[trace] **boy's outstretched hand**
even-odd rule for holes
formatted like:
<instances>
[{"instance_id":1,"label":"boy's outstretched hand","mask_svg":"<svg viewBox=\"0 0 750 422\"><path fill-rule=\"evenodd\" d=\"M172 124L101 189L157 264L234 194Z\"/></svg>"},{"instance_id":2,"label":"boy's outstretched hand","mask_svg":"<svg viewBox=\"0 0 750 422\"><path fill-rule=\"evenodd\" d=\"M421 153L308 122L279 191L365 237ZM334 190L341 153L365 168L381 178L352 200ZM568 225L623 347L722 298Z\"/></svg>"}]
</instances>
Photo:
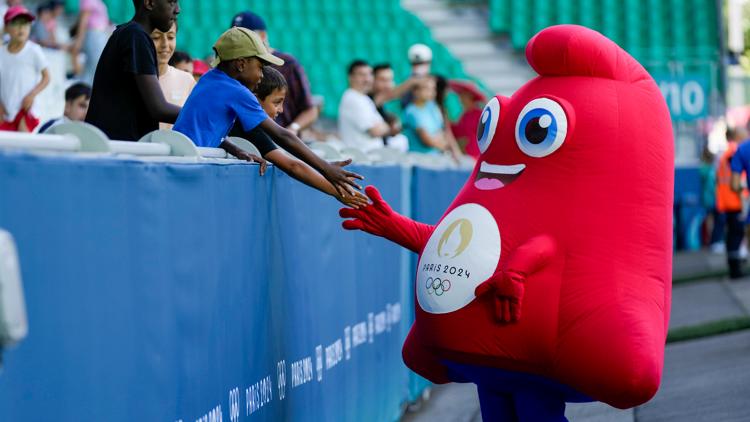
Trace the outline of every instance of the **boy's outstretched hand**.
<instances>
[{"instance_id":1,"label":"boy's outstretched hand","mask_svg":"<svg viewBox=\"0 0 750 422\"><path fill-rule=\"evenodd\" d=\"M355 209L359 209L368 205L369 201L367 197L362 193L358 191L354 191L354 193L346 196L336 195L336 198L343 204L347 206Z\"/></svg>"},{"instance_id":2,"label":"boy's outstretched hand","mask_svg":"<svg viewBox=\"0 0 750 422\"><path fill-rule=\"evenodd\" d=\"M322 174L334 187L338 193L340 197L349 197L355 195L356 189L361 190L362 188L356 183L356 179L362 180L363 176L343 169L342 168L352 163L352 159L328 163L327 167L323 169Z\"/></svg>"}]
</instances>

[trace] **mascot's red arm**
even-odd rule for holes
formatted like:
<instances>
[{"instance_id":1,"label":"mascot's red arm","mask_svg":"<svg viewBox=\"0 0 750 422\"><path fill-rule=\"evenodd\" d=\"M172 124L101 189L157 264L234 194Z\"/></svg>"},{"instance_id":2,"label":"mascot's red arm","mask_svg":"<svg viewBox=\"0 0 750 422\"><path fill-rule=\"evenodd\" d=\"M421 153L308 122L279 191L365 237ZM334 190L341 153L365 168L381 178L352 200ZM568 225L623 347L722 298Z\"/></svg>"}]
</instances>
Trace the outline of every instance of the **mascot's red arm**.
<instances>
[{"instance_id":1,"label":"mascot's red arm","mask_svg":"<svg viewBox=\"0 0 750 422\"><path fill-rule=\"evenodd\" d=\"M421 253L435 227L427 224L417 222L394 211L382 198L378 190L373 186L367 186L365 192L373 203L360 209L342 208L339 213L342 218L348 218L341 225L348 230L361 230L374 235L383 237L416 253Z\"/></svg>"},{"instance_id":2,"label":"mascot's red arm","mask_svg":"<svg viewBox=\"0 0 750 422\"><path fill-rule=\"evenodd\" d=\"M557 248L555 241L549 236L541 235L529 239L514 251L506 262L500 266L497 272L475 289L475 295L478 297L492 291L495 296L495 317L500 322L508 323L518 321L521 316L521 303L523 299L524 287L528 277L543 268L556 253Z\"/></svg>"}]
</instances>

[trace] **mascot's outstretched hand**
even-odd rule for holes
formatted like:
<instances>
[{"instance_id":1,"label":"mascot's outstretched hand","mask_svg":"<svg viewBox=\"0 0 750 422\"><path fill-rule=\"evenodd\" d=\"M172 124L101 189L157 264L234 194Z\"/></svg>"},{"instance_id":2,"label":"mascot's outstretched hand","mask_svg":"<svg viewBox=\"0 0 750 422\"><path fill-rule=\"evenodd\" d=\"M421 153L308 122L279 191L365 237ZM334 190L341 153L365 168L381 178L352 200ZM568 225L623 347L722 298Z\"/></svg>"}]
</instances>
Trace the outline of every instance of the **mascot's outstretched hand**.
<instances>
[{"instance_id":1,"label":"mascot's outstretched hand","mask_svg":"<svg viewBox=\"0 0 750 422\"><path fill-rule=\"evenodd\" d=\"M338 212L341 217L350 219L342 223L343 228L350 230L361 230L377 236L383 237L417 253L421 252L435 227L417 222L395 212L383 198L375 186L367 186L364 191L373 203L359 209L343 208Z\"/></svg>"}]
</instances>

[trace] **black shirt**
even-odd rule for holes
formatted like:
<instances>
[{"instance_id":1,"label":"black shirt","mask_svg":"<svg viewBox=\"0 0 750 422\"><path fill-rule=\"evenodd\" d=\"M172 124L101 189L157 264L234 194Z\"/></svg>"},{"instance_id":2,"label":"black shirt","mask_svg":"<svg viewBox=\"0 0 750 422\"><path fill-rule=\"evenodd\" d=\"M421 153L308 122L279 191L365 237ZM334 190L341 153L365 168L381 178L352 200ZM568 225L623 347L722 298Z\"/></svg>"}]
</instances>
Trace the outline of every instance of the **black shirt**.
<instances>
[{"instance_id":1,"label":"black shirt","mask_svg":"<svg viewBox=\"0 0 750 422\"><path fill-rule=\"evenodd\" d=\"M152 39L140 24L131 21L117 27L105 46L97 65L88 112L85 121L98 127L112 140L138 141L142 136L159 128L159 122L150 116L136 84L135 75L158 75L156 52Z\"/></svg>"},{"instance_id":2,"label":"black shirt","mask_svg":"<svg viewBox=\"0 0 750 422\"><path fill-rule=\"evenodd\" d=\"M385 110L384 105L376 105L376 109L385 122L391 125L397 119L395 115ZM391 136L383 136L382 139L385 146L389 145L388 144L388 140ZM375 101L374 94L368 94L368 97L372 99L374 104Z\"/></svg>"},{"instance_id":3,"label":"black shirt","mask_svg":"<svg viewBox=\"0 0 750 422\"><path fill-rule=\"evenodd\" d=\"M259 151L262 157L264 157L270 152L278 148L277 146L267 133L259 125L249 131L245 131L242 129L240 124L235 123L228 136L234 136L242 138L252 143Z\"/></svg>"}]
</instances>

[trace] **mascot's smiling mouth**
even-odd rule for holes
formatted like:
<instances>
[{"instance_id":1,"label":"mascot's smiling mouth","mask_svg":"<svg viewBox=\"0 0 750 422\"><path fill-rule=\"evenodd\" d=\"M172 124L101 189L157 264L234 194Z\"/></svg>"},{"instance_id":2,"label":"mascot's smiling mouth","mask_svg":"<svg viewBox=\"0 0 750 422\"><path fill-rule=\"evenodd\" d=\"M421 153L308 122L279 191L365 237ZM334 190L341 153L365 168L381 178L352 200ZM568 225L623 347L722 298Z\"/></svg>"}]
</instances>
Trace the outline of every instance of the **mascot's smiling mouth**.
<instances>
[{"instance_id":1,"label":"mascot's smiling mouth","mask_svg":"<svg viewBox=\"0 0 750 422\"><path fill-rule=\"evenodd\" d=\"M507 165L494 165L483 161L481 164L480 169L477 173L474 185L478 190L494 190L506 186L518 178L525 168L525 164Z\"/></svg>"}]
</instances>

